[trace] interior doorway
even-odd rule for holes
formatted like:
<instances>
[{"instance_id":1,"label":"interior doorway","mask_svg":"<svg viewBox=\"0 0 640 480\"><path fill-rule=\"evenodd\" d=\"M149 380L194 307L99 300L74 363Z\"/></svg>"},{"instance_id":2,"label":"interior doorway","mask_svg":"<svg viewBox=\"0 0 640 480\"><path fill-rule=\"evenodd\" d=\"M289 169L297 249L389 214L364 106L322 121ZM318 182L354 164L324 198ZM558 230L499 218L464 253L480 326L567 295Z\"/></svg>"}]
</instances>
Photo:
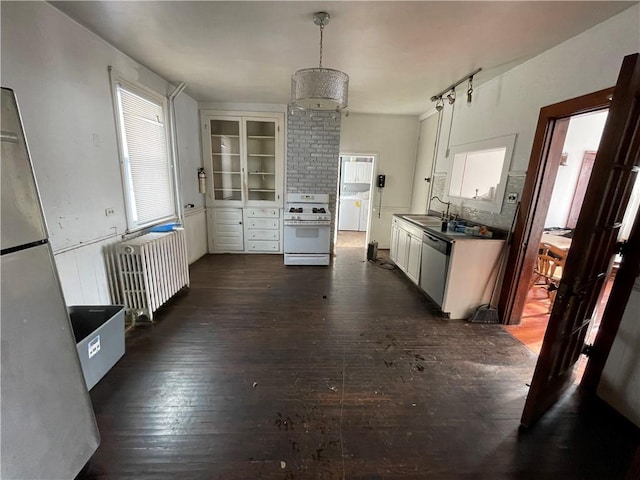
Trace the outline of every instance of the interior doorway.
<instances>
[{"instance_id":1,"label":"interior doorway","mask_svg":"<svg viewBox=\"0 0 640 480\"><path fill-rule=\"evenodd\" d=\"M523 305L519 292L528 290L536 259L539 255L541 237L552 191L570 118L575 115L609 108L609 113L571 243L571 252L567 257L524 408L520 425L530 427L559 400L572 383L578 361L584 353L590 357L582 383L598 383L601 370L592 369L597 359L604 365L612 346L602 340L615 337L636 277L640 244L640 220L636 216L629 236L628 247L620 247L621 226L640 166L640 144L637 140L640 124L638 101L640 97L640 53L624 57L615 87L543 107L539 115L528 169L522 194L521 207L516 219L511 251L505 272L499 305L507 324L518 323ZM611 265L617 254L621 254L620 267L612 286L611 299L606 306L595 343L592 348L584 343Z\"/></svg>"},{"instance_id":2,"label":"interior doorway","mask_svg":"<svg viewBox=\"0 0 640 480\"><path fill-rule=\"evenodd\" d=\"M562 276L564 261L571 247L571 240L582 205L587 186L608 113L608 108L597 111L569 116L566 131L561 129L553 135L564 136L560 157L553 160L558 162L555 179L547 177L546 181L553 182L553 189L544 193L548 196L547 211L539 214L546 215L542 232L539 238L530 238L529 242L540 244L538 257L534 259L534 270L527 289L519 292L523 298L516 300L525 304L518 325L505 325L505 329L535 353L539 355L558 286ZM597 328L597 319L593 324L592 330ZM602 307L606 302L606 294L602 300Z\"/></svg>"},{"instance_id":3,"label":"interior doorway","mask_svg":"<svg viewBox=\"0 0 640 480\"><path fill-rule=\"evenodd\" d=\"M340 164L340 172L338 181L337 194L338 198L337 202L338 208L336 226L336 248L359 248L364 250L369 240L369 230L371 211L371 204L370 200L372 185L373 174L375 166L375 155L356 153L341 153L339 158Z\"/></svg>"}]
</instances>

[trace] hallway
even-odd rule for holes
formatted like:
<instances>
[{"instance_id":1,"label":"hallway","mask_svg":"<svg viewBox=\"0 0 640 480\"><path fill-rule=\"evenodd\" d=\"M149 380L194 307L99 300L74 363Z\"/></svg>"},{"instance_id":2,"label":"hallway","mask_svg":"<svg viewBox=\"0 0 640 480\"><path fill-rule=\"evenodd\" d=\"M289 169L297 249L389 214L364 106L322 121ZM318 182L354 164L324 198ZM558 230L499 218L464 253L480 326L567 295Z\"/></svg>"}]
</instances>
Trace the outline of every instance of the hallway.
<instances>
[{"instance_id":1,"label":"hallway","mask_svg":"<svg viewBox=\"0 0 640 480\"><path fill-rule=\"evenodd\" d=\"M638 439L638 431L598 400L583 402L576 393L571 394L531 431L519 432L519 420L537 356L498 326L442 319L435 308L399 271L384 269L364 260L361 249L342 248L331 267L285 267L279 255L207 255L192 266L191 289L167 305L153 325L138 325L127 338L127 354L91 392L103 444L77 479L494 479L622 479Z\"/></svg>"}]
</instances>

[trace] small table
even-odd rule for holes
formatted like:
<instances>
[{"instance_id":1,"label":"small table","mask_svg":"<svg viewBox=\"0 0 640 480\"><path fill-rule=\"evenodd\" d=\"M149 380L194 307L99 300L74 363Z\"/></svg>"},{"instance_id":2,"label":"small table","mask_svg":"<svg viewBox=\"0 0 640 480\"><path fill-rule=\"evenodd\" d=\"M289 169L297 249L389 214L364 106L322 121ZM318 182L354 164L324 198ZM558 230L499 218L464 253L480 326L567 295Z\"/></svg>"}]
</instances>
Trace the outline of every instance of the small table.
<instances>
[{"instance_id":1,"label":"small table","mask_svg":"<svg viewBox=\"0 0 640 480\"><path fill-rule=\"evenodd\" d=\"M540 242L549 244L554 246L566 252L570 249L572 240L568 238L562 236L554 235L546 233L543 233Z\"/></svg>"}]
</instances>

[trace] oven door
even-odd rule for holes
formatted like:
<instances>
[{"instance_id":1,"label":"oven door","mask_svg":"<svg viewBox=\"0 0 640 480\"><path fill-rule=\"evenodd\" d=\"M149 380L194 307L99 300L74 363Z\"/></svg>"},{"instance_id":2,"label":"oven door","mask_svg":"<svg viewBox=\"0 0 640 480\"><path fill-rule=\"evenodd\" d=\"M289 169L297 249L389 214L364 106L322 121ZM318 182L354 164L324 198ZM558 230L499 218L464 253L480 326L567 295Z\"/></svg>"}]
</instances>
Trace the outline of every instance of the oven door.
<instances>
[{"instance_id":1,"label":"oven door","mask_svg":"<svg viewBox=\"0 0 640 480\"><path fill-rule=\"evenodd\" d=\"M328 254L330 249L330 225L284 225L284 249L285 253L303 253L307 254L311 253Z\"/></svg>"}]
</instances>

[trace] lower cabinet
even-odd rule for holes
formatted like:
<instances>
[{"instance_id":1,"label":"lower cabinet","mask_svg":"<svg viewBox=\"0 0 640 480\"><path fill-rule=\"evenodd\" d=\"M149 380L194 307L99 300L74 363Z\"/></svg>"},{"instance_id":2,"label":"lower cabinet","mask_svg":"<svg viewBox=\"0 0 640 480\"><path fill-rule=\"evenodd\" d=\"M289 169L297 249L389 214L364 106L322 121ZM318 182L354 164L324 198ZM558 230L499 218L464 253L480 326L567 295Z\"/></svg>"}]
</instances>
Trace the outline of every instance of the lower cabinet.
<instances>
[{"instance_id":1,"label":"lower cabinet","mask_svg":"<svg viewBox=\"0 0 640 480\"><path fill-rule=\"evenodd\" d=\"M282 245L281 210L276 208L245 208L245 221L244 226L245 248L245 252L276 253L282 253Z\"/></svg>"},{"instance_id":2,"label":"lower cabinet","mask_svg":"<svg viewBox=\"0 0 640 480\"><path fill-rule=\"evenodd\" d=\"M478 306L489 303L498 275L498 268L504 245L504 239L484 239L451 232L442 234L451 244L451 250L446 258L435 250L425 250L425 263L422 262L423 248L423 229L401 218L394 216L392 222L390 252L390 258L409 279L420 286L440 307L443 312L453 319L469 318Z\"/></svg>"},{"instance_id":3,"label":"lower cabinet","mask_svg":"<svg viewBox=\"0 0 640 480\"><path fill-rule=\"evenodd\" d=\"M389 255L391 260L395 263L397 263L397 255L398 249L399 233L400 229L396 224L395 222L392 224L391 231L390 250Z\"/></svg>"},{"instance_id":4,"label":"lower cabinet","mask_svg":"<svg viewBox=\"0 0 640 480\"><path fill-rule=\"evenodd\" d=\"M390 257L396 264L415 284L419 284L420 274L422 243L422 232L420 228L410 224L398 218L393 218L390 248Z\"/></svg>"},{"instance_id":5,"label":"lower cabinet","mask_svg":"<svg viewBox=\"0 0 640 480\"><path fill-rule=\"evenodd\" d=\"M207 221L209 248L209 253L240 252L244 251L244 242L243 213L242 208L211 208L207 210Z\"/></svg>"},{"instance_id":6,"label":"lower cabinet","mask_svg":"<svg viewBox=\"0 0 640 480\"><path fill-rule=\"evenodd\" d=\"M282 210L277 208L228 208L208 208L208 223L209 253L282 253Z\"/></svg>"}]
</instances>

